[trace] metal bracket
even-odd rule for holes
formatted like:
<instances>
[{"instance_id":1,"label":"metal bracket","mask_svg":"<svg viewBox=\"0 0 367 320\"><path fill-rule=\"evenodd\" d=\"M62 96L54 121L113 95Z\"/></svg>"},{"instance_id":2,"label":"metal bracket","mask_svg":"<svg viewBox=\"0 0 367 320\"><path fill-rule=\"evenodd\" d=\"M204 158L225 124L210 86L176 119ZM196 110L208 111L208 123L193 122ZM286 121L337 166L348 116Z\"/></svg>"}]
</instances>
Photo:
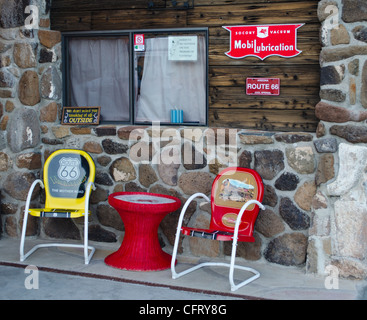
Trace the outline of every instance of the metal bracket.
<instances>
[{"instance_id":1,"label":"metal bracket","mask_svg":"<svg viewBox=\"0 0 367 320\"><path fill-rule=\"evenodd\" d=\"M178 3L183 1L171 0L172 7L167 7L167 4L165 8L155 7L154 0L149 0L148 3L148 9L153 10L159 10L172 9L172 8L175 10L184 10L193 9L194 7L194 0L186 0L181 4Z\"/></svg>"}]
</instances>

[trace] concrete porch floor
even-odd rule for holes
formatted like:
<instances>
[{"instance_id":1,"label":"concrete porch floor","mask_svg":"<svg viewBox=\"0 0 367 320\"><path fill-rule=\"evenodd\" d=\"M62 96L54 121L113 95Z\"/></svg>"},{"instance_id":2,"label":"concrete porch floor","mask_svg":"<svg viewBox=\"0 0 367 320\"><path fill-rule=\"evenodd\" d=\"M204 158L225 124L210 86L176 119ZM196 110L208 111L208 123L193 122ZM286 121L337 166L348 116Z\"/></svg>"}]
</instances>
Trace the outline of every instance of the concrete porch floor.
<instances>
[{"instance_id":1,"label":"concrete porch floor","mask_svg":"<svg viewBox=\"0 0 367 320\"><path fill-rule=\"evenodd\" d=\"M0 240L0 287L5 289L0 290L0 300L27 299L48 299L125 300L252 300L264 299L285 300L353 300L363 298L366 281L338 279L338 289L326 289L325 284L326 276L312 275L305 274L304 270L293 267L287 267L261 262L249 262L237 258L237 264L248 266L258 270L261 274L260 278L234 292L231 292L228 277L228 268L218 267L205 267L175 280L171 279L171 269L153 272L137 272L121 270L107 266L104 262L105 257L118 249L119 244L112 244L89 243L96 247L96 251L89 265L85 265L81 249L57 248L43 248L36 251L23 262L19 262L19 239L4 237ZM24 268L30 265L37 266L39 273L39 290L26 290L25 285L26 278L31 274L25 272ZM188 259L179 256L177 270L183 270L189 265ZM26 251L42 241L26 239ZM235 271L235 275L240 281L248 276L245 271Z\"/></svg>"}]
</instances>

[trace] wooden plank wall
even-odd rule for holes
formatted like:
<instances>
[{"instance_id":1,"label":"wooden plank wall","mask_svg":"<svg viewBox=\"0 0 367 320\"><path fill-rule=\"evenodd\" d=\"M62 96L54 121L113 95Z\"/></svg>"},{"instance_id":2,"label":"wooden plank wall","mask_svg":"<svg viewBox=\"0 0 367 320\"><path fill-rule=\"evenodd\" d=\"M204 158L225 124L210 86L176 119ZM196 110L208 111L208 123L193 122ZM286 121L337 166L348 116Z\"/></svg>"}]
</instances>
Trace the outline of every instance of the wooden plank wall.
<instances>
[{"instance_id":1,"label":"wooden plank wall","mask_svg":"<svg viewBox=\"0 0 367 320\"><path fill-rule=\"evenodd\" d=\"M209 27L209 125L215 127L251 128L274 131L314 131L318 122L314 114L314 108L319 99L319 54L320 50L319 37L320 24L317 18L317 10L318 0L203 0L188 1L195 6L186 10L182 9L184 1L176 1L177 7L172 6L173 1L155 0L53 0L51 10L51 29L62 31L99 30L199 27ZM221 27L231 25L282 24L302 23L306 24L298 30L298 49L303 52L295 58L270 57L262 61L254 56L241 59L231 59L224 54L229 50L229 32ZM245 92L246 77L270 77L281 78L280 96L247 96Z\"/></svg>"}]
</instances>

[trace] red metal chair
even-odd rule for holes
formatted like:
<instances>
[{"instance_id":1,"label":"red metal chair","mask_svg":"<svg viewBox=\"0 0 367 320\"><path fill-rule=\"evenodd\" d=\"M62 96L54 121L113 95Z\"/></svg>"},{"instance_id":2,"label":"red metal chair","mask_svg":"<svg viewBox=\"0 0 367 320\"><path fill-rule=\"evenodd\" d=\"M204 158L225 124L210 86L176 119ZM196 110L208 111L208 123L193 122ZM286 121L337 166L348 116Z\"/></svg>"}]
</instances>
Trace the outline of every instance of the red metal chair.
<instances>
[{"instance_id":1,"label":"red metal chair","mask_svg":"<svg viewBox=\"0 0 367 320\"><path fill-rule=\"evenodd\" d=\"M212 186L211 201L204 193L197 193L192 195L185 204L180 214L173 251L171 263L172 278L176 279L195 270L205 266L225 266L230 268L229 279L232 292L243 286L255 280L260 276L259 272L251 268L235 265L237 242L255 242L253 235L254 225L260 208L264 210L265 208L262 204L264 189L261 177L257 172L251 169L238 167L230 167L223 170L215 179ZM178 273L176 271L176 260L178 245L181 233L187 236L193 236L222 241L232 241L231 263L205 262ZM184 216L187 208L192 200L198 197L202 197L211 203L211 212L212 214L209 229L202 229L186 227L182 226ZM252 272L254 275L248 279L236 285L234 284L233 275L235 268Z\"/></svg>"}]
</instances>

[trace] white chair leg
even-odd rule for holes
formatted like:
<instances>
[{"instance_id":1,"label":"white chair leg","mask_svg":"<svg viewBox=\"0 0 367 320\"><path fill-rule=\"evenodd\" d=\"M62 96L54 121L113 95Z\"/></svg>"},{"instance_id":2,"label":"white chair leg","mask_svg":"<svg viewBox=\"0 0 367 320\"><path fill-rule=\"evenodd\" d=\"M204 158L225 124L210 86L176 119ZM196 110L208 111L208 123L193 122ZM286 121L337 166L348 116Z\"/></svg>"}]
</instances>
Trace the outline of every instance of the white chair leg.
<instances>
[{"instance_id":1,"label":"white chair leg","mask_svg":"<svg viewBox=\"0 0 367 320\"><path fill-rule=\"evenodd\" d=\"M88 211L85 211L84 214L84 256L85 264L89 264L88 251Z\"/></svg>"},{"instance_id":2,"label":"white chair leg","mask_svg":"<svg viewBox=\"0 0 367 320\"><path fill-rule=\"evenodd\" d=\"M85 264L89 264L90 261L95 251L94 247L88 245L88 223L89 201L90 189L96 190L94 185L91 181L87 186L86 191L87 193L85 207L85 212L88 213L84 215L84 243L83 245L55 243L41 244L35 246L31 249L24 255L24 247L27 224L28 219L30 202L32 194L36 184L40 183L43 189L43 181L39 180L34 181L32 185L28 194L25 208L21 239L20 246L20 261L24 262L24 260L38 249L48 247L65 247L80 248L84 249L84 256ZM92 251L88 254L88 250Z\"/></svg>"},{"instance_id":3,"label":"white chair leg","mask_svg":"<svg viewBox=\"0 0 367 320\"><path fill-rule=\"evenodd\" d=\"M41 188L45 188L44 187L42 180L38 179L36 179L32 184L29 190L27 197L24 213L22 230L20 246L20 261L24 261L28 256L36 250L37 249L29 251L25 256L24 251L24 247L26 232L27 224L28 220L29 210L31 200L35 186L39 183L41 186Z\"/></svg>"},{"instance_id":4,"label":"white chair leg","mask_svg":"<svg viewBox=\"0 0 367 320\"><path fill-rule=\"evenodd\" d=\"M190 269L180 273L177 273L175 268L177 253L178 247L183 221L184 215L186 212L187 208L194 198L198 197L202 197L209 202L210 202L210 200L205 194L201 193L196 193L191 196L188 199L182 209L180 215L177 228L176 233L175 241L172 254L171 265L172 279L176 279L181 276L188 273ZM196 271L197 268L194 267Z\"/></svg>"},{"instance_id":5,"label":"white chair leg","mask_svg":"<svg viewBox=\"0 0 367 320\"><path fill-rule=\"evenodd\" d=\"M176 233L175 241L172 254L171 263L171 268L172 278L175 279L176 279L178 274L177 273L175 269L176 260L178 247L179 239L180 235L180 231L178 228L178 230Z\"/></svg>"},{"instance_id":6,"label":"white chair leg","mask_svg":"<svg viewBox=\"0 0 367 320\"><path fill-rule=\"evenodd\" d=\"M84 219L84 245L82 246L84 250L84 256L85 264L89 264L90 261L95 251L95 248L93 247L88 245L88 211L86 211ZM88 255L88 250L91 250L91 253L89 254Z\"/></svg>"},{"instance_id":7,"label":"white chair leg","mask_svg":"<svg viewBox=\"0 0 367 320\"><path fill-rule=\"evenodd\" d=\"M229 276L229 280L231 287L231 291L234 291L243 286L255 280L260 277L260 273L254 269L246 267L240 266L235 265L236 252L237 248L238 236L239 226L241 222L242 216L247 208L249 206L254 203L258 205L263 211L265 208L259 201L255 200L250 200L243 205L238 215L236 220L233 239L231 255L230 269ZM234 283L234 278L233 280L234 272L234 268L252 272L252 273L256 274L255 275L244 281L236 285Z\"/></svg>"},{"instance_id":8,"label":"white chair leg","mask_svg":"<svg viewBox=\"0 0 367 320\"><path fill-rule=\"evenodd\" d=\"M23 262L26 258L24 254L24 247L26 231L28 218L28 210L25 210L24 214L22 230L20 246L20 261L22 261Z\"/></svg>"},{"instance_id":9,"label":"white chair leg","mask_svg":"<svg viewBox=\"0 0 367 320\"><path fill-rule=\"evenodd\" d=\"M196 265L179 273L176 272L175 268L175 264L177 253L179 240L182 226L183 216L186 210L189 203L197 194L195 194L189 198L182 209L177 228L175 242L172 255L171 266L172 278L175 279L194 271L200 268L207 266L222 266L229 267L229 280L232 292L243 286L255 280L260 277L260 273L256 270L252 268L241 266L235 265L235 261L237 246L238 232L241 219L243 214L248 206L254 203L256 203L263 211L265 208L259 201L255 200L251 200L246 203L241 209L237 217L235 226L234 235L232 246L231 260L230 264L226 263L206 262ZM240 283L236 285L233 278L234 276L234 269L239 269L247 271L254 273L254 276L251 277Z\"/></svg>"},{"instance_id":10,"label":"white chair leg","mask_svg":"<svg viewBox=\"0 0 367 320\"><path fill-rule=\"evenodd\" d=\"M85 210L84 213L84 254L85 264L89 264L90 261L95 251L95 248L93 247L88 246L88 221L89 203L89 199L91 191L91 189L95 190L95 186L93 182L89 182L86 188ZM91 251L90 255L88 255L88 249L92 250Z\"/></svg>"},{"instance_id":11,"label":"white chair leg","mask_svg":"<svg viewBox=\"0 0 367 320\"><path fill-rule=\"evenodd\" d=\"M241 266L235 265L236 252L237 248L237 238L234 238L233 241L232 246L231 261L229 267L230 267L229 276L229 280L231 288L231 291L235 291L241 287L246 285L260 277L260 273L256 270L252 268ZM247 271L254 273L254 276L253 276L242 282L236 285L234 282L234 270L235 268Z\"/></svg>"}]
</instances>

